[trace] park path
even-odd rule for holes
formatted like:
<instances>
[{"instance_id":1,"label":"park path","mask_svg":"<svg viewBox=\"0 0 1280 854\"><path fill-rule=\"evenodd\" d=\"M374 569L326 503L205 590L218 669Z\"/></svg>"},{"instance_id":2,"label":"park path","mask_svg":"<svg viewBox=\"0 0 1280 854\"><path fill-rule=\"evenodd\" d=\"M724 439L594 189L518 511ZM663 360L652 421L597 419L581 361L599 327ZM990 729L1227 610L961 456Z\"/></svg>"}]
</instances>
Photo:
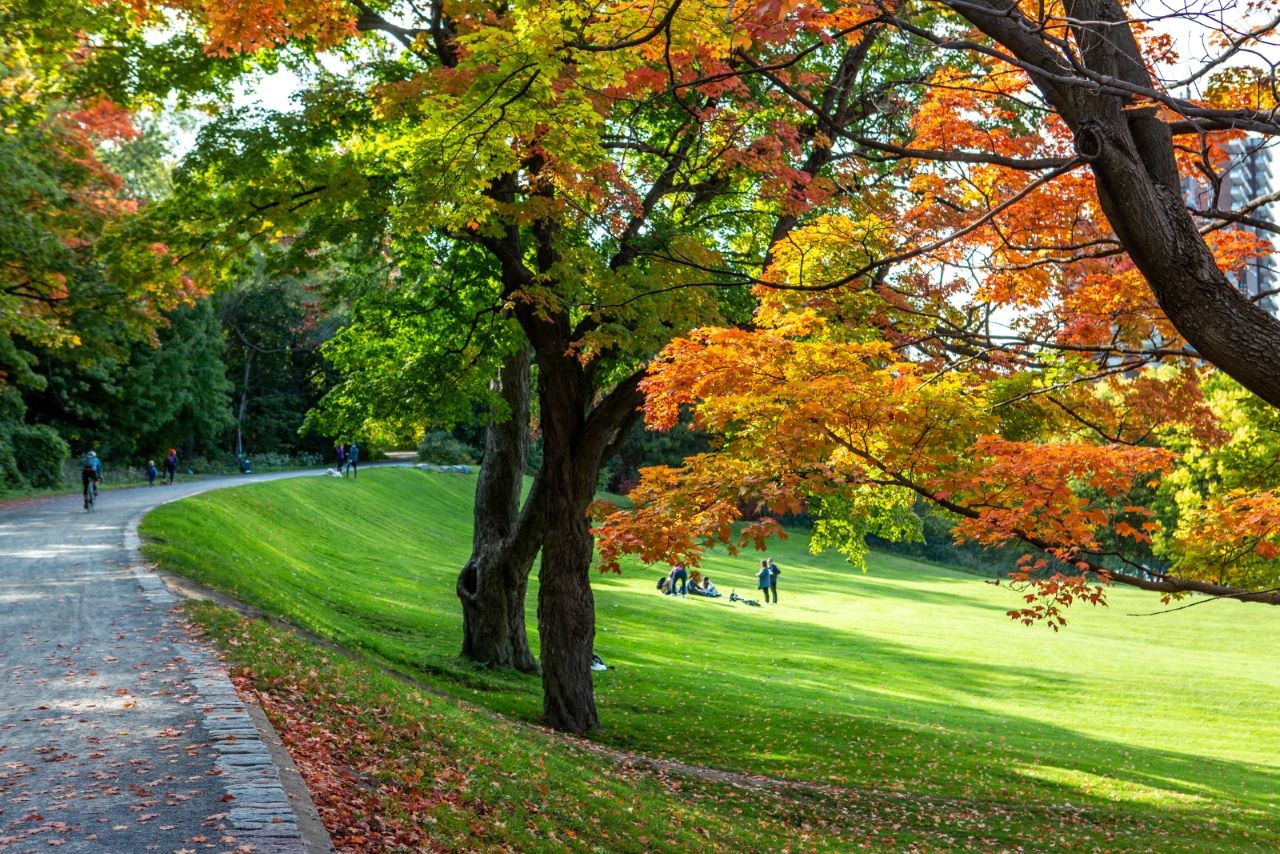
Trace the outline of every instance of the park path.
<instances>
[{"instance_id":1,"label":"park path","mask_svg":"<svg viewBox=\"0 0 1280 854\"><path fill-rule=\"evenodd\" d=\"M141 564L135 527L144 513L159 504L220 487L271 479L319 474L313 470L104 491L93 514L84 512L80 495L25 500L0 506L0 803L0 851L146 852L151 851L304 852L330 849L327 838L315 834L309 797L291 786L293 800L300 803L301 826L266 745L213 652L190 636L171 592Z\"/></svg>"}]
</instances>

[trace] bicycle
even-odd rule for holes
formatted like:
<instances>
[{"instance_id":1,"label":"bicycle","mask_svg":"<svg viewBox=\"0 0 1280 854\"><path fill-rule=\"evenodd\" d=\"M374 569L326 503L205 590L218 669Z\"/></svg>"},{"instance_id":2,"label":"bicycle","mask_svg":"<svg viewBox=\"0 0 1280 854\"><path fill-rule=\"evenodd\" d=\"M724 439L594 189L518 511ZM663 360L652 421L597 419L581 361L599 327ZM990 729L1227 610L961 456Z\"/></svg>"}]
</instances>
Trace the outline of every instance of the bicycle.
<instances>
[{"instance_id":1,"label":"bicycle","mask_svg":"<svg viewBox=\"0 0 1280 854\"><path fill-rule=\"evenodd\" d=\"M87 477L84 481L83 498L84 496L84 507L86 511L92 513L95 508L98 489L98 479L93 477Z\"/></svg>"}]
</instances>

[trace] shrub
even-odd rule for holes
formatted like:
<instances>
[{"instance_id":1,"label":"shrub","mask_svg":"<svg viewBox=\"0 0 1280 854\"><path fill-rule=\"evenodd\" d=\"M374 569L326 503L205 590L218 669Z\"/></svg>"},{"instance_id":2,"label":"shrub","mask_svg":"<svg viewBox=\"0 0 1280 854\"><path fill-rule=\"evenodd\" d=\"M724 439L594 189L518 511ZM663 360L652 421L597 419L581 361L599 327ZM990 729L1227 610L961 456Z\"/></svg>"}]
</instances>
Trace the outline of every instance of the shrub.
<instances>
[{"instance_id":1,"label":"shrub","mask_svg":"<svg viewBox=\"0 0 1280 854\"><path fill-rule=\"evenodd\" d=\"M255 472L315 467L322 463L322 457L319 453L307 452L301 452L294 454L268 451L257 454L245 454L246 458L251 462ZM232 465L234 470L238 471L238 463L233 460Z\"/></svg>"},{"instance_id":2,"label":"shrub","mask_svg":"<svg viewBox=\"0 0 1280 854\"><path fill-rule=\"evenodd\" d=\"M17 465L13 450L12 430L10 426L0 425L0 488L20 490L25 489L27 485Z\"/></svg>"},{"instance_id":3,"label":"shrub","mask_svg":"<svg viewBox=\"0 0 1280 854\"><path fill-rule=\"evenodd\" d=\"M12 427L11 436L13 453L19 472L29 486L39 488L59 486L63 480L63 464L70 455L70 447L53 428L46 425L23 425Z\"/></svg>"},{"instance_id":4,"label":"shrub","mask_svg":"<svg viewBox=\"0 0 1280 854\"><path fill-rule=\"evenodd\" d=\"M204 475L229 475L239 473L238 462L231 453L214 453L206 455L197 455L187 459L179 459L178 474L185 474L188 469L197 474ZM160 455L156 459L157 466L163 474L164 469L163 460Z\"/></svg>"},{"instance_id":5,"label":"shrub","mask_svg":"<svg viewBox=\"0 0 1280 854\"><path fill-rule=\"evenodd\" d=\"M424 435L417 448L418 461L440 465L474 464L479 455L475 450L444 431L436 431Z\"/></svg>"}]
</instances>

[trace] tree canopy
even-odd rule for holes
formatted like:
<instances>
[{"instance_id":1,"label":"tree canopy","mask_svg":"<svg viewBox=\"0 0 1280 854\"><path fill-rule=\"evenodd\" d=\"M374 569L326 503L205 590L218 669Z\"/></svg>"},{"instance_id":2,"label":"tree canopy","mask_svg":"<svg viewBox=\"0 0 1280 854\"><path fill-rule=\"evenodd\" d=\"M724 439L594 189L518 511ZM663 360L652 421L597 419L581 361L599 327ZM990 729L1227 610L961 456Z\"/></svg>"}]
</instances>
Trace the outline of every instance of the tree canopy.
<instances>
[{"instance_id":1,"label":"tree canopy","mask_svg":"<svg viewBox=\"0 0 1280 854\"><path fill-rule=\"evenodd\" d=\"M910 535L912 501L926 499L956 516L958 534L985 542L1023 541L1051 563L1027 567L1028 601L1014 616L1059 624L1070 600L1100 600L1099 579L1266 601L1275 494L1266 478L1220 490L1189 459L1227 459L1232 418L1263 425L1256 404L1204 398L1213 365L1271 406L1280 405L1280 324L1228 278L1270 254L1260 199L1222 208L1233 140L1276 133L1273 68L1233 60L1266 57L1276 23L1185 12L1214 50L1182 82L1160 78L1178 50L1136 7L1099 0L1044 5L975 0L916 4L815 2L432 2L415 5L336 0L296 3L169 0L103 7L174 34L173 51L198 39L212 68L238 70L249 57L306 64L329 51L292 114L230 113L205 130L168 207L152 206L170 252L211 281L251 241L278 243L283 272L350 257L388 292L366 302L364 330L338 345L361 373L336 402L390 413L431 394L413 385L475 365L478 377L525 348L534 356L543 458L525 521L543 537L539 613L547 722L578 731L597 725L588 669L594 624L589 575L593 539L585 516L600 472L643 406L652 426L671 425L685 406L720 445L681 468L650 472L635 512L606 519L605 565L624 550L655 559L693 559L707 542L728 540L745 504L783 513L804 506L821 518L818 540L859 554L863 534ZM1190 550L1156 567L1145 562L1215 529L1229 524L1254 570ZM1204 498L1157 495L1159 483L1185 470ZM1183 180L1205 182L1207 205L1183 194ZM748 541L772 532L765 520L744 529Z\"/></svg>"}]
</instances>

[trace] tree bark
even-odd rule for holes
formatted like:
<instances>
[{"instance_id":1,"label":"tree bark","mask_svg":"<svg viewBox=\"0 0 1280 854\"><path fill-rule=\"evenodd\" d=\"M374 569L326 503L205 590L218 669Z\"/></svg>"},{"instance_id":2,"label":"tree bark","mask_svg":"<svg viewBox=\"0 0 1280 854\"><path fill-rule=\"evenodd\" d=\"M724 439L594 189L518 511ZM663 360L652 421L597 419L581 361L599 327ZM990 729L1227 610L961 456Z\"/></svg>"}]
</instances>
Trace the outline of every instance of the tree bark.
<instances>
[{"instance_id":1,"label":"tree bark","mask_svg":"<svg viewBox=\"0 0 1280 854\"><path fill-rule=\"evenodd\" d=\"M638 386L643 373L637 370L597 402L593 379L568 346L568 317L546 318L527 308L517 313L534 346L539 370L539 397L544 459L539 478L545 493L545 532L539 576L538 623L544 694L544 724L562 731L582 733L599 727L590 666L595 632L594 601L589 577L594 542L587 515L602 465L615 452L638 414L643 399Z\"/></svg>"},{"instance_id":2,"label":"tree bark","mask_svg":"<svg viewBox=\"0 0 1280 854\"><path fill-rule=\"evenodd\" d=\"M1139 92L1154 89L1124 10L1113 0L1069 0L1067 6L1084 71L1079 72L1045 36L1044 30L1004 0L968 0L949 4L1024 64L1038 88L1075 134L1078 151L1092 168L1102 209L1126 252L1145 278L1162 310L1179 333L1206 359L1273 406L1280 407L1280 373L1274 367L1280 359L1280 321L1249 300L1222 274L1182 200L1170 128L1152 109L1133 105L1130 95L1098 91L1098 85L1109 81Z\"/></svg>"},{"instance_id":3,"label":"tree bark","mask_svg":"<svg viewBox=\"0 0 1280 854\"><path fill-rule=\"evenodd\" d=\"M586 512L593 490L585 491L580 484L589 466L577 463L559 441L550 453L544 436L544 471L549 495L547 514L548 535L544 545L539 577L538 622L544 693L544 723L558 730L580 733L599 728L590 667L595 631L594 600L589 577L593 543Z\"/></svg>"},{"instance_id":4,"label":"tree bark","mask_svg":"<svg viewBox=\"0 0 1280 854\"><path fill-rule=\"evenodd\" d=\"M520 498L529 443L530 383L529 354L523 349L509 357L501 370L498 390L510 410L506 419L492 418L486 432L486 445L476 491L472 555L458 576L456 591L462 605L463 623L462 656L494 667L510 667L523 672L535 672L538 665L530 650L526 631L525 608L528 576L542 541L542 489L536 482L521 510Z\"/></svg>"}]
</instances>

